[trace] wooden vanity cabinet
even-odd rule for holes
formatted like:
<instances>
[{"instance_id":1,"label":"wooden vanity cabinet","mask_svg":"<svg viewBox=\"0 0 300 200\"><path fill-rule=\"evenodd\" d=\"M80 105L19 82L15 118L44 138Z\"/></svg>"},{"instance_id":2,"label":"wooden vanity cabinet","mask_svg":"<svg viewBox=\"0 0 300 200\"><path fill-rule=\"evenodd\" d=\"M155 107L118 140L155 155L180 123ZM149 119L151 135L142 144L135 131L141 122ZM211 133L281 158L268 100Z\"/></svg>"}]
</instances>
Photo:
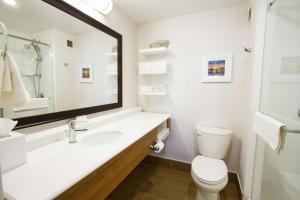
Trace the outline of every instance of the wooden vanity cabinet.
<instances>
[{"instance_id":1,"label":"wooden vanity cabinet","mask_svg":"<svg viewBox=\"0 0 300 200\"><path fill-rule=\"evenodd\" d=\"M150 146L156 141L157 131L157 127L127 148L119 154L100 167L89 175L66 191L56 198L56 200L101 200L106 198L138 165L150 152Z\"/></svg>"}]
</instances>

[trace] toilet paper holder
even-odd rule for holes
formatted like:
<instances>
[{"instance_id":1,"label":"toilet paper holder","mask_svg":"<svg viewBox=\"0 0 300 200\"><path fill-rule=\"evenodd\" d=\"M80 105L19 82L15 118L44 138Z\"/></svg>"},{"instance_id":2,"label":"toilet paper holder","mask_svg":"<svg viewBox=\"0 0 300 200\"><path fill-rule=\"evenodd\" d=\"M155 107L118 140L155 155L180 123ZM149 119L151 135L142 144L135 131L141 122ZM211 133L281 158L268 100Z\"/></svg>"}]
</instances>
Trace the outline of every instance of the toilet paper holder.
<instances>
[{"instance_id":1,"label":"toilet paper holder","mask_svg":"<svg viewBox=\"0 0 300 200\"><path fill-rule=\"evenodd\" d=\"M164 128L160 130L157 135L157 139L155 143L155 144L150 145L150 149L156 153L160 153L164 148L165 146L164 142L169 135L170 134L169 129L170 128Z\"/></svg>"},{"instance_id":2,"label":"toilet paper holder","mask_svg":"<svg viewBox=\"0 0 300 200\"><path fill-rule=\"evenodd\" d=\"M150 145L150 149L153 151L157 151L158 149L159 148L155 146L156 142L154 145Z\"/></svg>"},{"instance_id":3,"label":"toilet paper holder","mask_svg":"<svg viewBox=\"0 0 300 200\"><path fill-rule=\"evenodd\" d=\"M162 141L157 141L154 145L150 145L150 149L154 152L157 153L159 153L164 149L165 145Z\"/></svg>"}]
</instances>

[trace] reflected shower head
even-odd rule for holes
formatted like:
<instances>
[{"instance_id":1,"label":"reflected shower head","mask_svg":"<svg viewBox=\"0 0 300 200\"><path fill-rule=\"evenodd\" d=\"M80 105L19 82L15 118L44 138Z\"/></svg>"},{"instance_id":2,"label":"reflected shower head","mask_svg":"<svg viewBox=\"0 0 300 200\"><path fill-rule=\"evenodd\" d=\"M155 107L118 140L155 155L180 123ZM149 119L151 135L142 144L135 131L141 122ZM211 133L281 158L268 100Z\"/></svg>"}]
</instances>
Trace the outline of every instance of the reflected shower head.
<instances>
[{"instance_id":1,"label":"reflected shower head","mask_svg":"<svg viewBox=\"0 0 300 200\"><path fill-rule=\"evenodd\" d=\"M32 45L36 52L40 52L41 50L38 44L34 43L30 44Z\"/></svg>"},{"instance_id":2,"label":"reflected shower head","mask_svg":"<svg viewBox=\"0 0 300 200\"><path fill-rule=\"evenodd\" d=\"M34 49L38 57L36 60L39 62L41 62L42 61L41 50L38 44L37 44L33 42L33 43L30 44Z\"/></svg>"},{"instance_id":3,"label":"reflected shower head","mask_svg":"<svg viewBox=\"0 0 300 200\"><path fill-rule=\"evenodd\" d=\"M24 48L28 50L32 49L31 48L32 46L34 50L37 55L36 61L39 62L43 61L42 60L41 50L39 45L34 42L32 42L32 43L24 45Z\"/></svg>"},{"instance_id":4,"label":"reflected shower head","mask_svg":"<svg viewBox=\"0 0 300 200\"><path fill-rule=\"evenodd\" d=\"M25 44L24 47L26 50L30 50L31 49L31 45Z\"/></svg>"}]
</instances>

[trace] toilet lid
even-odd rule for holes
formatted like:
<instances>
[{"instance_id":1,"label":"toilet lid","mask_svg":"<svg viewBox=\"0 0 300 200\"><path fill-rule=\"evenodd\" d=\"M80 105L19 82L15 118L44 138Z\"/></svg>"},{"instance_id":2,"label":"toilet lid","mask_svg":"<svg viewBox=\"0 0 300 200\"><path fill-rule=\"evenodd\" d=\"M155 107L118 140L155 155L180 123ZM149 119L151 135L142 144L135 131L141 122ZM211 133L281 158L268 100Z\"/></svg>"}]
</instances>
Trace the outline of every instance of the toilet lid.
<instances>
[{"instance_id":1,"label":"toilet lid","mask_svg":"<svg viewBox=\"0 0 300 200\"><path fill-rule=\"evenodd\" d=\"M201 181L210 184L218 184L222 182L226 179L228 175L227 167L223 160L211 158L203 156L197 156L192 162L192 167L193 173L199 181Z\"/></svg>"}]
</instances>

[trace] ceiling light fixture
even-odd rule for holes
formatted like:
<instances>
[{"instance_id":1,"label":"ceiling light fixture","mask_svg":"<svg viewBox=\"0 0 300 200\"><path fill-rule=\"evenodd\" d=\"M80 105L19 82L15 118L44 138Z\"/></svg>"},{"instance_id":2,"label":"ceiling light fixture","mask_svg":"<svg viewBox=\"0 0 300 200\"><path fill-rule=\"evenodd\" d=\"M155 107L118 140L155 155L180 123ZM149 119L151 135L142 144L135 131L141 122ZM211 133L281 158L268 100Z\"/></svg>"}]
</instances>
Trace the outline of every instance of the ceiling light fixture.
<instances>
[{"instance_id":1,"label":"ceiling light fixture","mask_svg":"<svg viewBox=\"0 0 300 200\"><path fill-rule=\"evenodd\" d=\"M113 3L112 0L83 0L84 2L99 12L106 15L110 13L111 12L113 7Z\"/></svg>"},{"instance_id":2,"label":"ceiling light fixture","mask_svg":"<svg viewBox=\"0 0 300 200\"><path fill-rule=\"evenodd\" d=\"M17 4L16 0L4 0L2 1L8 5L13 6L15 6Z\"/></svg>"}]
</instances>

